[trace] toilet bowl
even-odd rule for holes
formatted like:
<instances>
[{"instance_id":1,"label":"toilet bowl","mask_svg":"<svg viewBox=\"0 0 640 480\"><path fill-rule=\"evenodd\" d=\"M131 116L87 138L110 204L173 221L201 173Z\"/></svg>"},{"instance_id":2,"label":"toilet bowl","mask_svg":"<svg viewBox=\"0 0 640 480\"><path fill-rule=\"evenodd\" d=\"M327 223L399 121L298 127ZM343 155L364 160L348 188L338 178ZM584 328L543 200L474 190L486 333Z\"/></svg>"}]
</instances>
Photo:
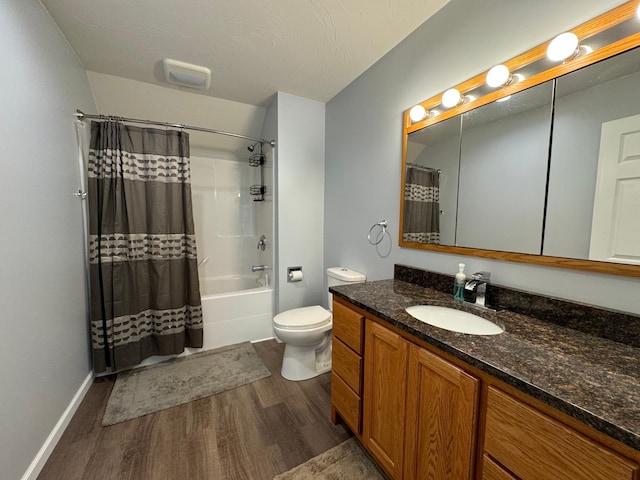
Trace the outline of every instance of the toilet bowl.
<instances>
[{"instance_id":1,"label":"toilet bowl","mask_svg":"<svg viewBox=\"0 0 640 480\"><path fill-rule=\"evenodd\" d=\"M273 322L274 333L285 345L285 350L281 372L284 378L295 381L308 379L330 370L331 366L330 350L317 360L317 350L322 350L330 340L332 321L331 312L318 305L289 310L275 316Z\"/></svg>"},{"instance_id":2,"label":"toilet bowl","mask_svg":"<svg viewBox=\"0 0 640 480\"><path fill-rule=\"evenodd\" d=\"M331 311L317 305L284 311L275 316L272 323L274 332L277 338L285 344L281 373L285 379L296 381L306 380L331 370L331 339L332 317ZM364 282L366 278L363 274L341 267L332 267L327 270L328 286L341 285ZM332 296L329 292L329 305L332 306Z\"/></svg>"}]
</instances>

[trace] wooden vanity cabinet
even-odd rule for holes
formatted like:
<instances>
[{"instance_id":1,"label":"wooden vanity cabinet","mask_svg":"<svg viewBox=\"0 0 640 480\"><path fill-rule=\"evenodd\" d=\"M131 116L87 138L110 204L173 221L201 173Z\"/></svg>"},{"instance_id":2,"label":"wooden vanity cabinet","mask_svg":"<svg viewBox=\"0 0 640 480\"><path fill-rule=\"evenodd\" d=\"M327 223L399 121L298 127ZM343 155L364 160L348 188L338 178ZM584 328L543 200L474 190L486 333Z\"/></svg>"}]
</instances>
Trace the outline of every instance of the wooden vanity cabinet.
<instances>
[{"instance_id":1,"label":"wooden vanity cabinet","mask_svg":"<svg viewBox=\"0 0 640 480\"><path fill-rule=\"evenodd\" d=\"M364 332L364 316L334 300L333 306L332 371L331 418L334 424L341 418L358 437L362 432L362 389L363 361L362 357Z\"/></svg>"},{"instance_id":2,"label":"wooden vanity cabinet","mask_svg":"<svg viewBox=\"0 0 640 480\"><path fill-rule=\"evenodd\" d=\"M407 380L407 364L409 343L392 331L367 319L365 329L365 351L364 360L365 364L363 420L363 444L376 459L382 468L394 479L402 479L405 413L405 400Z\"/></svg>"},{"instance_id":3,"label":"wooden vanity cabinet","mask_svg":"<svg viewBox=\"0 0 640 480\"><path fill-rule=\"evenodd\" d=\"M340 417L361 440L363 444L392 479L468 480L472 478L478 407L479 383L477 379L433 353L413 344L394 331L373 320L364 318L362 314L338 301L334 301L333 316L332 420L336 424Z\"/></svg>"},{"instance_id":4,"label":"wooden vanity cabinet","mask_svg":"<svg viewBox=\"0 0 640 480\"><path fill-rule=\"evenodd\" d=\"M486 454L483 456L482 467L482 480L520 480L513 476L501 467L496 463Z\"/></svg>"},{"instance_id":5,"label":"wooden vanity cabinet","mask_svg":"<svg viewBox=\"0 0 640 480\"><path fill-rule=\"evenodd\" d=\"M349 426L380 465L392 479L415 480L640 480L640 453L582 425L572 419L565 419L559 412L503 384L498 380L461 362L449 361L432 348L424 348L402 332L372 317L367 317L358 309L336 300L334 304L334 330L332 388L332 419L336 424L339 416Z\"/></svg>"},{"instance_id":6,"label":"wooden vanity cabinet","mask_svg":"<svg viewBox=\"0 0 640 480\"><path fill-rule=\"evenodd\" d=\"M479 381L459 368L431 352L412 344L387 328L371 320L367 320L365 328L365 388L363 411L363 443L393 479L472 480L474 472L474 459L476 431L478 413Z\"/></svg>"},{"instance_id":7,"label":"wooden vanity cabinet","mask_svg":"<svg viewBox=\"0 0 640 480\"><path fill-rule=\"evenodd\" d=\"M429 351L412 344L409 352L406 412L404 479L417 479L472 480L474 473L474 456L475 452L480 384L479 380L458 367Z\"/></svg>"},{"instance_id":8,"label":"wooden vanity cabinet","mask_svg":"<svg viewBox=\"0 0 640 480\"><path fill-rule=\"evenodd\" d=\"M513 477L500 477L495 474L497 466L487 465L487 460L492 463L497 462L519 479L524 480L636 480L640 471L637 464L553 418L493 386L488 386L484 447L483 480L489 480Z\"/></svg>"}]
</instances>

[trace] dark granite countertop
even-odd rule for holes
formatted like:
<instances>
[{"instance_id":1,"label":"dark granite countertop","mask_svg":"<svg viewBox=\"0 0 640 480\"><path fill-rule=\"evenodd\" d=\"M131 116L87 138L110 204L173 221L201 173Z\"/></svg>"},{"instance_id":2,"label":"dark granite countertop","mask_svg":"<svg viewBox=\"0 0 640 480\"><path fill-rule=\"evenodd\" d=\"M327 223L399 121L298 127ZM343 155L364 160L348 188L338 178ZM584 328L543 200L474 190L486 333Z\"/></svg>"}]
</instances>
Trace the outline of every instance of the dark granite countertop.
<instances>
[{"instance_id":1,"label":"dark granite countertop","mask_svg":"<svg viewBox=\"0 0 640 480\"><path fill-rule=\"evenodd\" d=\"M640 451L640 348L604 338L519 313L505 310L496 312L486 311L468 304L454 301L451 294L399 280L384 280L352 285L331 287L331 292L377 317L487 373L529 395ZM489 319L505 328L505 333L491 336L461 334L431 326L415 319L405 312L405 307L419 304L439 305L464 310Z\"/></svg>"}]
</instances>

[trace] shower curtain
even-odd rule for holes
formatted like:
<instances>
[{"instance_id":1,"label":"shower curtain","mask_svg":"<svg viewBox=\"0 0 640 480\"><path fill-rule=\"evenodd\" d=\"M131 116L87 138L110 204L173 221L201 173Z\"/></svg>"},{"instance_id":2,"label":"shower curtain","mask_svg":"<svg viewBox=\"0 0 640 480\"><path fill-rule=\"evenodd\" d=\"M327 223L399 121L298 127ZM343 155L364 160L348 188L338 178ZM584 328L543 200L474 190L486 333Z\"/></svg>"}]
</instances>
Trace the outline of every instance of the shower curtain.
<instances>
[{"instance_id":1,"label":"shower curtain","mask_svg":"<svg viewBox=\"0 0 640 480\"><path fill-rule=\"evenodd\" d=\"M90 288L91 296L91 337L94 372L114 371L135 365L151 355L179 354L186 347L201 347L203 338L201 305L197 272L197 263L191 195L188 133L182 131L134 127L115 121L92 122L88 167Z\"/></svg>"},{"instance_id":2,"label":"shower curtain","mask_svg":"<svg viewBox=\"0 0 640 480\"><path fill-rule=\"evenodd\" d=\"M440 213L439 200L439 173L433 169L422 167L407 165L407 173L405 182L403 240L409 242L440 244L440 232L439 217Z\"/></svg>"}]
</instances>

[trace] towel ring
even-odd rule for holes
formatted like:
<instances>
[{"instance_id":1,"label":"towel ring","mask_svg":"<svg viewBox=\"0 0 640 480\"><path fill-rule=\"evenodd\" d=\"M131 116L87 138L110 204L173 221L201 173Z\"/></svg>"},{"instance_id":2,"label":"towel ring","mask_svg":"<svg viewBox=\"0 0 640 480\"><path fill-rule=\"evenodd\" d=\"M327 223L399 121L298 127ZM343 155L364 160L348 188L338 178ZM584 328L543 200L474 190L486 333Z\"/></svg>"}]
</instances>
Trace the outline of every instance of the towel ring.
<instances>
[{"instance_id":1,"label":"towel ring","mask_svg":"<svg viewBox=\"0 0 640 480\"><path fill-rule=\"evenodd\" d=\"M387 232L387 228L388 224L386 220L378 222L371 227L369 231L368 238L368 242L372 245L378 245L383 241L384 237ZM371 236L372 233L376 227L380 227L381 230L377 236L375 241L372 241Z\"/></svg>"}]
</instances>

